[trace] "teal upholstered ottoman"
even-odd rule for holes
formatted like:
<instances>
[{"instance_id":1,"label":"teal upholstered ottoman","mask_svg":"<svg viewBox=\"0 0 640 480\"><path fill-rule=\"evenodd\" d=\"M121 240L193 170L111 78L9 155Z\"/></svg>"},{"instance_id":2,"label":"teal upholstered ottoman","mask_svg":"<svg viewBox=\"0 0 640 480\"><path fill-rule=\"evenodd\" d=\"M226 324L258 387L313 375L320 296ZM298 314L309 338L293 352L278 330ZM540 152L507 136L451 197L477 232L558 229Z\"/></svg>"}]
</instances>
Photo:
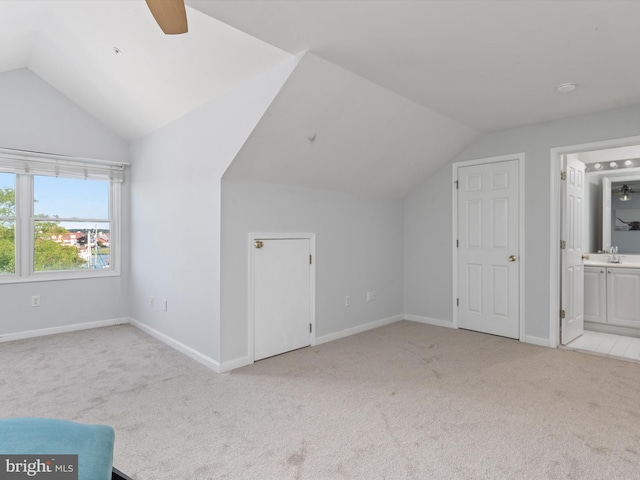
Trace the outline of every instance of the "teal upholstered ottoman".
<instances>
[{"instance_id":1,"label":"teal upholstered ottoman","mask_svg":"<svg viewBox=\"0 0 640 480\"><path fill-rule=\"evenodd\" d=\"M78 480L111 480L114 442L114 430L111 426L82 424L64 420L40 418L16 418L14 419L0 419L0 455L38 455L42 454L57 455L78 455ZM0 478L4 472L7 467L0 465Z\"/></svg>"}]
</instances>

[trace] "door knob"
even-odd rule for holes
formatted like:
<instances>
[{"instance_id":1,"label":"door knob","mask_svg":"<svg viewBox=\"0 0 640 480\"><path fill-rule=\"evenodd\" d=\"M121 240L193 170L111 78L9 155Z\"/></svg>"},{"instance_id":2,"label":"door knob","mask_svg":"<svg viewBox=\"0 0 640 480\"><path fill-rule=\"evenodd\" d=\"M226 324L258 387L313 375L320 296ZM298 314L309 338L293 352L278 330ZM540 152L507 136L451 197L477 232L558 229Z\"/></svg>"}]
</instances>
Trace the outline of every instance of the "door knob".
<instances>
[{"instance_id":1,"label":"door knob","mask_svg":"<svg viewBox=\"0 0 640 480\"><path fill-rule=\"evenodd\" d=\"M513 255L511 255L510 257L509 255L508 261L511 262L515 262L517 260L517 256Z\"/></svg>"}]
</instances>

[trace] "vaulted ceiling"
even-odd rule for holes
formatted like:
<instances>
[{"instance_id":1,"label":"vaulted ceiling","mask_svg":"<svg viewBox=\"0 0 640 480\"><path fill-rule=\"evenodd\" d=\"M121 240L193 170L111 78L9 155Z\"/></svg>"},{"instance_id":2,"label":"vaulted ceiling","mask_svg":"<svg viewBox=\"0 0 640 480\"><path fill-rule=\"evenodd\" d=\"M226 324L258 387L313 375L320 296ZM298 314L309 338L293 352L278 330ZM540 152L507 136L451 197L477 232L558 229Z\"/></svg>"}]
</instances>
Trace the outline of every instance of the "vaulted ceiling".
<instances>
[{"instance_id":1,"label":"vaulted ceiling","mask_svg":"<svg viewBox=\"0 0 640 480\"><path fill-rule=\"evenodd\" d=\"M637 58L640 47L640 2L608 0L569 1L553 0L437 0L433 1L407 0L344 1L322 0L230 1L186 0L191 6L290 53L306 50L456 121L482 132L495 131L640 103L640 63ZM558 95L555 87L566 82L576 82L579 88L571 95Z\"/></svg>"},{"instance_id":2,"label":"vaulted ceiling","mask_svg":"<svg viewBox=\"0 0 640 480\"><path fill-rule=\"evenodd\" d=\"M640 47L640 2L607 0L580 1L400 0L277 0L251 1L186 0L190 33L179 36L163 36L142 0L3 0L0 4L0 72L27 67L126 140L135 141L294 56L309 51L249 139L228 172L237 177L402 197L421 179L452 158L483 133L640 103L640 62L635 61ZM556 85L574 81L579 88L571 94L557 94Z\"/></svg>"},{"instance_id":3,"label":"vaulted ceiling","mask_svg":"<svg viewBox=\"0 0 640 480\"><path fill-rule=\"evenodd\" d=\"M285 52L193 9L188 10L189 31L188 35L170 36L164 35L154 20L143 0L2 0L0 4L0 72L26 67L42 78L126 140L138 139L177 119L192 110L212 100L290 56ZM121 51L120 55L115 54L114 47Z\"/></svg>"}]
</instances>

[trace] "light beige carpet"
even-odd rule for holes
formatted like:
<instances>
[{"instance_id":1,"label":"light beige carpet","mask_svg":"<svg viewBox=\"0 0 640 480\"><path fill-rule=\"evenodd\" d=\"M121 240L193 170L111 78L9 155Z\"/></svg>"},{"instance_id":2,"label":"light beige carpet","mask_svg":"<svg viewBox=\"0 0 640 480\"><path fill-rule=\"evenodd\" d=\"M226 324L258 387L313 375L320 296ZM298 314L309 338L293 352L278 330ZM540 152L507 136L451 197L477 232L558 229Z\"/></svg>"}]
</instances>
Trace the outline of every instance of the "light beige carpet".
<instances>
[{"instance_id":1,"label":"light beige carpet","mask_svg":"<svg viewBox=\"0 0 640 480\"><path fill-rule=\"evenodd\" d=\"M567 351L541 348L483 334L439 328L405 321L341 340L268 359L226 375L218 375L132 327L126 325L0 344L0 413L3 417L43 416L114 425L116 432L115 466L137 480L280 479L629 479L640 479L640 364Z\"/></svg>"}]
</instances>

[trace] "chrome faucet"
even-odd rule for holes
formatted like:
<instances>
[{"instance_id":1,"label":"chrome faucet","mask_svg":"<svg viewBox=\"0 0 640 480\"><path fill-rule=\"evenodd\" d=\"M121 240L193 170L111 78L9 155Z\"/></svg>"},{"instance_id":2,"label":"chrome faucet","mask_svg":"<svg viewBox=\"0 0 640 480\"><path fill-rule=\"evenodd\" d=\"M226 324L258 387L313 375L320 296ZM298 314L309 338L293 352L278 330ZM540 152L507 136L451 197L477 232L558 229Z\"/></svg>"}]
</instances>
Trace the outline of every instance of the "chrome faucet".
<instances>
[{"instance_id":1,"label":"chrome faucet","mask_svg":"<svg viewBox=\"0 0 640 480\"><path fill-rule=\"evenodd\" d=\"M618 253L618 247L613 245L610 249L609 262L612 263L620 263L620 257Z\"/></svg>"}]
</instances>

